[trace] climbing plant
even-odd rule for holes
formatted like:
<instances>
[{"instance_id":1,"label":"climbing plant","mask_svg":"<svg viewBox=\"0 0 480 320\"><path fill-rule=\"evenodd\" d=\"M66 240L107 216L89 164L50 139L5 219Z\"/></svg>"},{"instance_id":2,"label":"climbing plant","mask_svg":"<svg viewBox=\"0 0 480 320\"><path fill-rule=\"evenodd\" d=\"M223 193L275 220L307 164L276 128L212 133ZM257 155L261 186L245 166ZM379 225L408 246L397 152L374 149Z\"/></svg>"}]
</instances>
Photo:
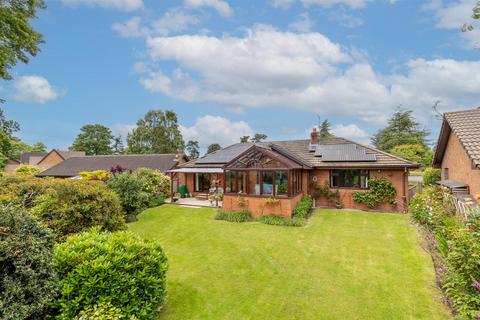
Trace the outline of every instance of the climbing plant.
<instances>
[{"instance_id":1,"label":"climbing plant","mask_svg":"<svg viewBox=\"0 0 480 320\"><path fill-rule=\"evenodd\" d=\"M369 187L369 190L364 192L354 192L352 195L354 201L365 204L370 209L378 207L381 203L387 202L393 206L397 206L396 199L396 190L393 185L390 181L384 178L370 179L368 183Z\"/></svg>"}]
</instances>

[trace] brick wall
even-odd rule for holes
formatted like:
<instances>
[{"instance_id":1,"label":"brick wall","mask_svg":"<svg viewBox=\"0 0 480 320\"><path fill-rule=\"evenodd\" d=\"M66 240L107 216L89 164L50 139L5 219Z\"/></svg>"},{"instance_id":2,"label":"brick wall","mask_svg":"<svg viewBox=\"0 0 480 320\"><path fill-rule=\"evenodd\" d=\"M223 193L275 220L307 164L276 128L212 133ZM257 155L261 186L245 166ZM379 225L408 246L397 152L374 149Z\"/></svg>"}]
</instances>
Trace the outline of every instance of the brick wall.
<instances>
[{"instance_id":1,"label":"brick wall","mask_svg":"<svg viewBox=\"0 0 480 320\"><path fill-rule=\"evenodd\" d=\"M454 180L468 184L470 188L470 193L475 194L480 194L480 170L472 168L472 162L455 133L452 131L449 138L441 166L442 174L442 179L445 179L445 168L448 168L448 179Z\"/></svg>"},{"instance_id":2,"label":"brick wall","mask_svg":"<svg viewBox=\"0 0 480 320\"><path fill-rule=\"evenodd\" d=\"M52 152L45 157L39 164L37 165L45 169L48 169L60 163L65 160L56 152Z\"/></svg>"},{"instance_id":3,"label":"brick wall","mask_svg":"<svg viewBox=\"0 0 480 320\"><path fill-rule=\"evenodd\" d=\"M292 212L296 205L301 199L304 193L302 193L290 198L278 198L280 201L280 203L273 205L266 205L266 199L269 197L253 196L240 196L245 199L247 203L247 207L245 208L239 206L238 195L224 195L223 204L223 209L228 212L229 211L239 211L247 209L251 212L254 217L258 217L264 215L276 215L291 218Z\"/></svg>"},{"instance_id":4,"label":"brick wall","mask_svg":"<svg viewBox=\"0 0 480 320\"><path fill-rule=\"evenodd\" d=\"M385 178L392 182L393 185L397 191L397 207L393 207L387 203L381 204L376 210L387 212L404 212L405 208L404 201L408 202L408 174L405 174L404 170L380 169L370 170L370 178ZM339 190L341 199L345 208L359 209L364 210L369 210L368 207L363 204L353 201L352 193L359 191L366 191L365 189L345 188L340 188ZM330 170L314 170L311 175L312 180L315 175L320 186L324 186L325 182L330 183ZM330 206L328 202L323 196L316 200L315 203L317 207L326 207ZM406 198L402 198L405 194Z\"/></svg>"}]
</instances>

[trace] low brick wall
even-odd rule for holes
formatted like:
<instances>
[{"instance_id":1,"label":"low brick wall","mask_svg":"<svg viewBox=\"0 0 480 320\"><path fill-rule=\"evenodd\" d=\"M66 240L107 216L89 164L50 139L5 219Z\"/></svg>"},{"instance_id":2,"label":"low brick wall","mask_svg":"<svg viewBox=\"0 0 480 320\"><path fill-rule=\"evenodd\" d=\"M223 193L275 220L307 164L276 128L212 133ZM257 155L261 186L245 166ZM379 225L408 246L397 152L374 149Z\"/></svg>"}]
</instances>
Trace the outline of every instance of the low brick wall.
<instances>
[{"instance_id":1,"label":"low brick wall","mask_svg":"<svg viewBox=\"0 0 480 320\"><path fill-rule=\"evenodd\" d=\"M267 205L266 201L268 197L255 196L251 196L245 195L246 196L233 195L225 194L223 200L223 209L228 212L245 210L246 209L251 212L254 217L258 217L264 215L276 215L291 218L292 212L296 205L301 199L304 193L301 193L291 198L277 198L281 201L277 204L273 205ZM246 208L239 205L239 197L244 198L247 204Z\"/></svg>"}]
</instances>

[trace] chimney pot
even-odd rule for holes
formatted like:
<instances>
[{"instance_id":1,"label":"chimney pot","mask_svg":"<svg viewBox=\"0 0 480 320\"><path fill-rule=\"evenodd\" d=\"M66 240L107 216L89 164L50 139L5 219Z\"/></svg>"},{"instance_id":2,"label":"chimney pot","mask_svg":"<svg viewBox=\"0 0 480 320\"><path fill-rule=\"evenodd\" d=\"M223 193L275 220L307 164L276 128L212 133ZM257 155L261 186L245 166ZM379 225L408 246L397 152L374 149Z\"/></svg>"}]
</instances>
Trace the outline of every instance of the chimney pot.
<instances>
[{"instance_id":1,"label":"chimney pot","mask_svg":"<svg viewBox=\"0 0 480 320\"><path fill-rule=\"evenodd\" d=\"M319 140L318 131L317 133L317 129L315 126L312 130L311 135L311 139L310 144L313 145L318 145Z\"/></svg>"}]
</instances>

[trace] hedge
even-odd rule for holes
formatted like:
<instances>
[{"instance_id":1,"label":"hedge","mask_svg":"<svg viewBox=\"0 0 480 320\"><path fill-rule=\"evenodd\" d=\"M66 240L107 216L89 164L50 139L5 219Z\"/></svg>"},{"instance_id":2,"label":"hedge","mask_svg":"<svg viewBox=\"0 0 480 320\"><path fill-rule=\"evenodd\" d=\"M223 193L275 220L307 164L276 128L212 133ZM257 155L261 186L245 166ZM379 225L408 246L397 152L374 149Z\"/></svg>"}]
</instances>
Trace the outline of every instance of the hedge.
<instances>
[{"instance_id":1,"label":"hedge","mask_svg":"<svg viewBox=\"0 0 480 320\"><path fill-rule=\"evenodd\" d=\"M306 195L302 197L301 201L299 201L294 210L292 216L295 218L301 218L305 219L309 217L310 216L313 205L313 201L311 196L310 195Z\"/></svg>"}]
</instances>

